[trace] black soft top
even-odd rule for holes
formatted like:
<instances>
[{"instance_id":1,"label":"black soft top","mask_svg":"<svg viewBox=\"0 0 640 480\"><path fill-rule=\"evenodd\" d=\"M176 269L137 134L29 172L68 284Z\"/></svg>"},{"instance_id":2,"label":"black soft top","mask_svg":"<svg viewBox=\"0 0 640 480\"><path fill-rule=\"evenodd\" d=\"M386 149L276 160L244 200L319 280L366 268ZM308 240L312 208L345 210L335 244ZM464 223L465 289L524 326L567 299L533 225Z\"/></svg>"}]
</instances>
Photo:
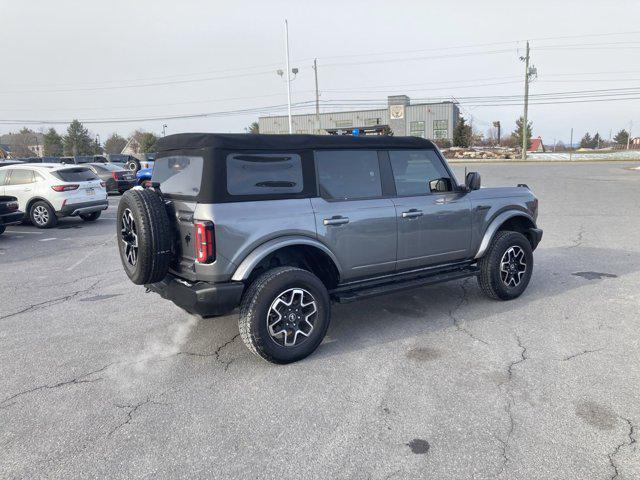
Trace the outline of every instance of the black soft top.
<instances>
[{"instance_id":1,"label":"black soft top","mask_svg":"<svg viewBox=\"0 0 640 480\"><path fill-rule=\"evenodd\" d=\"M391 148L426 149L436 148L431 141L417 137L369 136L329 135L317 135L287 134L283 135L259 134L228 134L206 133L183 133L170 135L159 139L155 145L158 152L174 150L210 148L215 149L264 150L313 149L325 149L368 148L372 149Z\"/></svg>"}]
</instances>

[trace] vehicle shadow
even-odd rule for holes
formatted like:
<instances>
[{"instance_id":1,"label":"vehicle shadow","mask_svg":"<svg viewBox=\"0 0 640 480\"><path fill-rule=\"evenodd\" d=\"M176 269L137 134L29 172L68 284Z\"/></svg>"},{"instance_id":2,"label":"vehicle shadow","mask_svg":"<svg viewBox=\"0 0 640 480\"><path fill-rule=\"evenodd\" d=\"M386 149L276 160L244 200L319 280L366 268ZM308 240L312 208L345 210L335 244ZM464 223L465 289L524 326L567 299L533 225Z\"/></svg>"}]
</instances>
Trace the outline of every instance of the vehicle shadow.
<instances>
[{"instance_id":1,"label":"vehicle shadow","mask_svg":"<svg viewBox=\"0 0 640 480\"><path fill-rule=\"evenodd\" d=\"M640 271L640 258L636 252L621 250L580 246L574 248L568 247L541 248L536 251L534 276L525 293L517 299L505 302L493 300L484 296L473 278L414 289L348 304L333 304L332 309L332 322L325 340L311 358L318 360L324 357L356 351L378 345L454 328L454 320L463 320L468 328L474 328L491 317L527 308L530 304L543 299L548 299L597 282L615 282L616 278ZM215 345L223 345L238 335L237 310L227 316L201 320L191 332L185 343L185 350L204 352L216 350ZM237 345L225 347L224 355L231 361L251 356L238 339Z\"/></svg>"}]
</instances>

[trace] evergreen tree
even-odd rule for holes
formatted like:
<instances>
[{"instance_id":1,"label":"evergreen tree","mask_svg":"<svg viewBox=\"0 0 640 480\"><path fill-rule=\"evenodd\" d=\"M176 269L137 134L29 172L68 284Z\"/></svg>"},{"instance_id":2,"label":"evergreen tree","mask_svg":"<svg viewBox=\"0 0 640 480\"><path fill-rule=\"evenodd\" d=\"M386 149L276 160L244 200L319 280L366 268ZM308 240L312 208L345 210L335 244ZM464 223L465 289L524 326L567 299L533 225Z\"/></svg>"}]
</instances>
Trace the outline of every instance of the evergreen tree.
<instances>
[{"instance_id":1,"label":"evergreen tree","mask_svg":"<svg viewBox=\"0 0 640 480\"><path fill-rule=\"evenodd\" d=\"M44 146L44 156L61 156L63 153L63 138L58 134L54 128L50 128L47 133L43 136Z\"/></svg>"},{"instance_id":2,"label":"evergreen tree","mask_svg":"<svg viewBox=\"0 0 640 480\"><path fill-rule=\"evenodd\" d=\"M601 137L597 131L592 140L592 148L599 148L603 142L602 138Z\"/></svg>"},{"instance_id":3,"label":"evergreen tree","mask_svg":"<svg viewBox=\"0 0 640 480\"><path fill-rule=\"evenodd\" d=\"M593 141L589 133L587 132L582 138L579 145L580 148L592 148Z\"/></svg>"},{"instance_id":4,"label":"evergreen tree","mask_svg":"<svg viewBox=\"0 0 640 480\"><path fill-rule=\"evenodd\" d=\"M67 129L67 133L63 138L64 153L71 156L82 155L89 155L93 154L95 147L95 143L90 136L88 130L77 120L73 120Z\"/></svg>"},{"instance_id":5,"label":"evergreen tree","mask_svg":"<svg viewBox=\"0 0 640 480\"><path fill-rule=\"evenodd\" d=\"M614 142L618 144L626 147L629 136L629 134L625 129L621 129L613 138Z\"/></svg>"},{"instance_id":6,"label":"evergreen tree","mask_svg":"<svg viewBox=\"0 0 640 480\"><path fill-rule=\"evenodd\" d=\"M113 133L105 142L104 147L106 154L117 154L121 153L125 146L126 146L127 140L123 137L117 134L118 133Z\"/></svg>"},{"instance_id":7,"label":"evergreen tree","mask_svg":"<svg viewBox=\"0 0 640 480\"><path fill-rule=\"evenodd\" d=\"M464 117L459 117L458 121L453 131L453 146L460 147L469 147L471 139L472 133L471 126L466 124Z\"/></svg>"},{"instance_id":8,"label":"evergreen tree","mask_svg":"<svg viewBox=\"0 0 640 480\"><path fill-rule=\"evenodd\" d=\"M251 134L258 134L259 132L259 123L254 121L254 122L251 123L247 129L247 132Z\"/></svg>"},{"instance_id":9,"label":"evergreen tree","mask_svg":"<svg viewBox=\"0 0 640 480\"><path fill-rule=\"evenodd\" d=\"M522 116L516 120L516 129L512 133L512 137L516 143L516 147L521 147L523 142L522 136L523 124L524 120ZM528 121L526 130L527 138L527 149L531 147L532 127L532 122Z\"/></svg>"}]
</instances>

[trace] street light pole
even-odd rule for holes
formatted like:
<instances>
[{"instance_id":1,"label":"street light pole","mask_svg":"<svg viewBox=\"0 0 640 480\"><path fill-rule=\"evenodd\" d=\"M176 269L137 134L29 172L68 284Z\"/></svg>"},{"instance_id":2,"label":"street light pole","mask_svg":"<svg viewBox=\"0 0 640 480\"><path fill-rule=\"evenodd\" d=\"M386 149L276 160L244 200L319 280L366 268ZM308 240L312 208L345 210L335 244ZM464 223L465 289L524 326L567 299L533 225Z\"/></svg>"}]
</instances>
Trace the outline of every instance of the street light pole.
<instances>
[{"instance_id":1,"label":"street light pole","mask_svg":"<svg viewBox=\"0 0 640 480\"><path fill-rule=\"evenodd\" d=\"M163 137L164 137L166 133L166 129L167 125L165 124L163 124L162 129L162 133Z\"/></svg>"},{"instance_id":2,"label":"street light pole","mask_svg":"<svg viewBox=\"0 0 640 480\"><path fill-rule=\"evenodd\" d=\"M527 128L528 106L529 84L529 66L530 54L529 43L527 40L526 47L526 54L524 58L525 64L525 80L524 103L523 121L522 130L522 149L521 158L524 162L526 160L526 156L528 141Z\"/></svg>"},{"instance_id":3,"label":"street light pole","mask_svg":"<svg viewBox=\"0 0 640 480\"><path fill-rule=\"evenodd\" d=\"M289 134L293 133L292 123L291 102L291 88L290 69L289 52L288 29L288 22L285 18L285 42L286 64L286 76L287 88L288 110L288 116Z\"/></svg>"}]
</instances>

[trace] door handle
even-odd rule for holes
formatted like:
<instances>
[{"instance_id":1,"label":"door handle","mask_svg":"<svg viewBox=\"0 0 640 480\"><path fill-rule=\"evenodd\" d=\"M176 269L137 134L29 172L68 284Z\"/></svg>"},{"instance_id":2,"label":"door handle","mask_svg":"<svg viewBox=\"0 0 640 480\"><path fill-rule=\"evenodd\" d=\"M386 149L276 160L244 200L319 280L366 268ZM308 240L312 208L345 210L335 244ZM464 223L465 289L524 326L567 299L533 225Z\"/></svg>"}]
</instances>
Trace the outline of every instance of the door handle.
<instances>
[{"instance_id":1,"label":"door handle","mask_svg":"<svg viewBox=\"0 0 640 480\"><path fill-rule=\"evenodd\" d=\"M338 216L334 216L332 217L323 219L323 224L326 226L337 226L341 225L346 224L350 221L348 217Z\"/></svg>"},{"instance_id":2,"label":"door handle","mask_svg":"<svg viewBox=\"0 0 640 480\"><path fill-rule=\"evenodd\" d=\"M411 210L404 212L402 212L402 218L415 218L419 217L423 215L423 211L416 209L411 209Z\"/></svg>"}]
</instances>

